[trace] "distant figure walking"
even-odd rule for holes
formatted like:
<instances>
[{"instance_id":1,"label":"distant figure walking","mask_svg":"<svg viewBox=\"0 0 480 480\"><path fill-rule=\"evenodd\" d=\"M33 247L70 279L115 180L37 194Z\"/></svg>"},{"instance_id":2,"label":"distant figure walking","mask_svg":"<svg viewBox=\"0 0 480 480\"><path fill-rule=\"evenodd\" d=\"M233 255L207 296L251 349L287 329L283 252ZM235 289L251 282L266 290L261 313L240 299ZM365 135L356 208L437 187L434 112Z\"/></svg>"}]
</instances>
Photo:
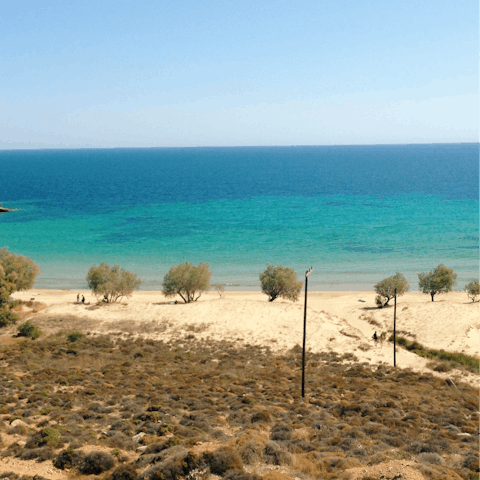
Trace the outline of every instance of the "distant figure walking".
<instances>
[{"instance_id":1,"label":"distant figure walking","mask_svg":"<svg viewBox=\"0 0 480 480\"><path fill-rule=\"evenodd\" d=\"M78 293L77 295L77 303L79 303L80 299L80 297Z\"/></svg>"},{"instance_id":2,"label":"distant figure walking","mask_svg":"<svg viewBox=\"0 0 480 480\"><path fill-rule=\"evenodd\" d=\"M377 332L375 331L373 335L373 339L375 343L376 345L378 341L378 339Z\"/></svg>"},{"instance_id":3,"label":"distant figure walking","mask_svg":"<svg viewBox=\"0 0 480 480\"><path fill-rule=\"evenodd\" d=\"M84 305L85 301L85 298L82 294L82 302Z\"/></svg>"}]
</instances>

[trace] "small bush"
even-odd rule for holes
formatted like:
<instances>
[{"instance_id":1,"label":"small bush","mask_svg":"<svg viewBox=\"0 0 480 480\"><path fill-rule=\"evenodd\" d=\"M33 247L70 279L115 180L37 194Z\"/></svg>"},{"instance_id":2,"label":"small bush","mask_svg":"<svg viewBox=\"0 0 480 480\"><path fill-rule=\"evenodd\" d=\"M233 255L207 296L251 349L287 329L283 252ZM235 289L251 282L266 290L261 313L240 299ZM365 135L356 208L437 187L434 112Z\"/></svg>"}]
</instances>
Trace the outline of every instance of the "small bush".
<instances>
[{"instance_id":1,"label":"small bush","mask_svg":"<svg viewBox=\"0 0 480 480\"><path fill-rule=\"evenodd\" d=\"M252 416L251 421L253 423L260 423L258 422L266 423L270 423L272 419L271 415L267 410L263 410L256 413Z\"/></svg>"},{"instance_id":2,"label":"small bush","mask_svg":"<svg viewBox=\"0 0 480 480\"><path fill-rule=\"evenodd\" d=\"M30 338L34 340L41 336L42 333L38 326L34 325L30 321L26 321L26 322L19 326L18 329L18 336L21 336Z\"/></svg>"},{"instance_id":3,"label":"small bush","mask_svg":"<svg viewBox=\"0 0 480 480\"><path fill-rule=\"evenodd\" d=\"M278 424L280 425L275 425L272 430L270 437L271 440L290 440L292 436L292 431L291 427L286 424Z\"/></svg>"},{"instance_id":4,"label":"small bush","mask_svg":"<svg viewBox=\"0 0 480 480\"><path fill-rule=\"evenodd\" d=\"M418 461L422 463L426 463L440 465L445 465L445 461L442 456L436 453L420 453L417 457Z\"/></svg>"},{"instance_id":5,"label":"small bush","mask_svg":"<svg viewBox=\"0 0 480 480\"><path fill-rule=\"evenodd\" d=\"M124 465L122 465L116 468L108 479L109 480L136 480L137 476L137 472L138 466L132 463Z\"/></svg>"},{"instance_id":6,"label":"small bush","mask_svg":"<svg viewBox=\"0 0 480 480\"><path fill-rule=\"evenodd\" d=\"M477 297L479 296L480 291L479 284L479 280L477 279L472 281L465 285L465 291L467 292L467 296L473 301L471 302L475 302Z\"/></svg>"},{"instance_id":7,"label":"small bush","mask_svg":"<svg viewBox=\"0 0 480 480\"><path fill-rule=\"evenodd\" d=\"M77 331L73 331L75 332L71 332L67 337L68 341L73 343L79 340L83 337L83 334Z\"/></svg>"},{"instance_id":8,"label":"small bush","mask_svg":"<svg viewBox=\"0 0 480 480\"><path fill-rule=\"evenodd\" d=\"M169 458L151 467L142 473L138 478L140 480L177 480L185 478L193 471L201 472L198 468L199 465L197 457L191 453L187 453L189 454L178 457ZM192 475L193 479L196 477Z\"/></svg>"},{"instance_id":9,"label":"small bush","mask_svg":"<svg viewBox=\"0 0 480 480\"><path fill-rule=\"evenodd\" d=\"M264 445L261 443L249 440L246 443L241 452L241 456L245 464L249 465L254 464L260 462L263 458Z\"/></svg>"},{"instance_id":10,"label":"small bush","mask_svg":"<svg viewBox=\"0 0 480 480\"><path fill-rule=\"evenodd\" d=\"M0 304L0 328L5 327L9 325L14 324L18 321L19 318L17 314L16 314L10 309L8 305L4 304Z\"/></svg>"},{"instance_id":11,"label":"small bush","mask_svg":"<svg viewBox=\"0 0 480 480\"><path fill-rule=\"evenodd\" d=\"M51 447L47 446L43 447L31 449L23 449L20 453L19 458L23 460L30 460L35 459L39 463L44 461L54 459L55 455Z\"/></svg>"},{"instance_id":12,"label":"small bush","mask_svg":"<svg viewBox=\"0 0 480 480\"><path fill-rule=\"evenodd\" d=\"M60 432L56 429L52 427L46 427L41 430L40 433L45 444L50 446L53 447L57 446L60 442L61 436Z\"/></svg>"},{"instance_id":13,"label":"small bush","mask_svg":"<svg viewBox=\"0 0 480 480\"><path fill-rule=\"evenodd\" d=\"M278 443L273 441L267 441L265 445L264 451L265 461L270 464L282 466L292 464L293 460L292 455Z\"/></svg>"},{"instance_id":14,"label":"small bush","mask_svg":"<svg viewBox=\"0 0 480 480\"><path fill-rule=\"evenodd\" d=\"M211 473L218 475L222 475L229 470L235 469L236 470L243 470L243 464L239 455L232 449L227 447L223 447L213 452L214 453L208 452L204 453L202 460L209 466Z\"/></svg>"},{"instance_id":15,"label":"small bush","mask_svg":"<svg viewBox=\"0 0 480 480\"><path fill-rule=\"evenodd\" d=\"M91 452L85 456L83 462L79 465L78 469L80 473L87 475L93 474L96 475L100 474L110 469L115 465L115 461L114 457L110 454L105 452Z\"/></svg>"},{"instance_id":16,"label":"small bush","mask_svg":"<svg viewBox=\"0 0 480 480\"><path fill-rule=\"evenodd\" d=\"M57 456L53 462L54 467L62 470L71 468L80 465L84 461L85 455L83 452L79 451L70 448L60 452Z\"/></svg>"},{"instance_id":17,"label":"small bush","mask_svg":"<svg viewBox=\"0 0 480 480\"><path fill-rule=\"evenodd\" d=\"M251 474L244 472L236 470L229 470L224 474L223 478L229 480L262 480L257 475Z\"/></svg>"}]
</instances>

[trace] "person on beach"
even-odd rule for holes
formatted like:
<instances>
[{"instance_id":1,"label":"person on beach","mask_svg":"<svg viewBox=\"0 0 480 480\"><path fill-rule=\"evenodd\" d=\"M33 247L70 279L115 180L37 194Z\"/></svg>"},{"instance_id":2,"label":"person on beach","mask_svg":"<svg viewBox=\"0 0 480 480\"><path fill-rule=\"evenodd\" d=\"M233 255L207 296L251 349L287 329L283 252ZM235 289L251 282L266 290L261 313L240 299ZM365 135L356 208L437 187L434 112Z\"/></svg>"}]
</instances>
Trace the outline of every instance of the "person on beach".
<instances>
[{"instance_id":1,"label":"person on beach","mask_svg":"<svg viewBox=\"0 0 480 480\"><path fill-rule=\"evenodd\" d=\"M376 345L378 341L378 339L377 332L375 331L373 335L373 339L375 343Z\"/></svg>"},{"instance_id":2,"label":"person on beach","mask_svg":"<svg viewBox=\"0 0 480 480\"><path fill-rule=\"evenodd\" d=\"M79 303L80 297L78 293L77 296L77 303Z\"/></svg>"},{"instance_id":3,"label":"person on beach","mask_svg":"<svg viewBox=\"0 0 480 480\"><path fill-rule=\"evenodd\" d=\"M82 302L84 305L85 301L85 298L82 294Z\"/></svg>"}]
</instances>

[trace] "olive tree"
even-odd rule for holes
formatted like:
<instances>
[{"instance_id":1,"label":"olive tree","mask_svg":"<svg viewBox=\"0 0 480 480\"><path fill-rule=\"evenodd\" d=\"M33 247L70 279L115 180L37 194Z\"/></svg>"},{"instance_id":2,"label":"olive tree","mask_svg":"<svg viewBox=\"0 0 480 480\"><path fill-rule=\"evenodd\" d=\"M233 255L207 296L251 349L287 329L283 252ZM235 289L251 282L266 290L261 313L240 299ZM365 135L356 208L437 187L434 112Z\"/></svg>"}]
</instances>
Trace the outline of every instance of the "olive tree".
<instances>
[{"instance_id":1,"label":"olive tree","mask_svg":"<svg viewBox=\"0 0 480 480\"><path fill-rule=\"evenodd\" d=\"M259 275L261 284L262 292L268 295L269 303L279 297L294 301L298 301L299 294L302 288L303 284L298 278L296 272L292 269L286 268L281 265L275 267L272 265L268 265L266 270Z\"/></svg>"},{"instance_id":2,"label":"olive tree","mask_svg":"<svg viewBox=\"0 0 480 480\"><path fill-rule=\"evenodd\" d=\"M395 275L388 277L377 283L374 287L375 292L378 294L375 300L378 306L382 308L387 306L389 302L395 295L395 289L398 297L409 291L410 286L405 278L401 273L397 272Z\"/></svg>"},{"instance_id":3,"label":"olive tree","mask_svg":"<svg viewBox=\"0 0 480 480\"><path fill-rule=\"evenodd\" d=\"M8 248L5 247L0 249L0 326L5 326L16 321L17 317L11 310L12 303L10 300L10 295L17 291L27 290L33 287L36 276L40 273L40 269L34 261L27 257L9 252Z\"/></svg>"},{"instance_id":4,"label":"olive tree","mask_svg":"<svg viewBox=\"0 0 480 480\"><path fill-rule=\"evenodd\" d=\"M467 296L474 302L476 301L476 297L478 297L480 292L479 291L479 281L480 280L476 279L465 285L465 291L467 292Z\"/></svg>"},{"instance_id":5,"label":"olive tree","mask_svg":"<svg viewBox=\"0 0 480 480\"><path fill-rule=\"evenodd\" d=\"M96 297L103 297L109 303L115 302L122 297L130 297L134 290L138 290L142 282L135 274L122 268L118 265L111 266L102 262L99 266L93 265L89 270L86 277L88 286Z\"/></svg>"},{"instance_id":6,"label":"olive tree","mask_svg":"<svg viewBox=\"0 0 480 480\"><path fill-rule=\"evenodd\" d=\"M440 264L433 270L428 273L422 273L418 274L419 280L419 290L424 293L432 295L431 296L432 303L434 300L434 296L437 294L444 293L452 291L453 286L456 284L457 275L452 268L447 268L444 264Z\"/></svg>"},{"instance_id":7,"label":"olive tree","mask_svg":"<svg viewBox=\"0 0 480 480\"><path fill-rule=\"evenodd\" d=\"M190 263L185 263L176 266L172 266L169 271L165 276L163 282L163 293L167 298L179 295L185 303L190 303L199 299L203 292L210 290L210 282L211 274L208 263L201 263L197 266Z\"/></svg>"}]
</instances>

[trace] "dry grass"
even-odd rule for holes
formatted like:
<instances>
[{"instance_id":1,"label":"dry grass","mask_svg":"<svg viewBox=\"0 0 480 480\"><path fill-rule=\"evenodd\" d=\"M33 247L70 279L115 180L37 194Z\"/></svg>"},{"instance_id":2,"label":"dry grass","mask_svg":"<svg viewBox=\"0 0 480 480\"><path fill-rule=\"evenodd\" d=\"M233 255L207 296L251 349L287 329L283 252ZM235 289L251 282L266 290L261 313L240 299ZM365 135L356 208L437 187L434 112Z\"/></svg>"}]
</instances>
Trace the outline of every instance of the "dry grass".
<instances>
[{"instance_id":1,"label":"dry grass","mask_svg":"<svg viewBox=\"0 0 480 480\"><path fill-rule=\"evenodd\" d=\"M126 327L121 336L90 336L78 323L70 327L85 334L74 341L68 340L69 331L36 340L18 340L3 345L0 351L0 434L18 435L17 440L4 448L0 455L64 463L79 479L93 471L100 479L122 480L208 478L209 472L231 480L277 479L295 477L303 479L337 479L349 468L407 458L428 478L443 478L454 474L466 479L478 478L478 390L461 383L454 386L434 376L385 366L374 367L358 363L353 356L330 353L310 354L307 375L307 399L300 398L301 358L299 347L281 356L272 354L268 348L236 345L230 342L197 341L184 336L169 344L130 337ZM25 423L14 427L10 424L17 419ZM102 452L96 456L82 452L87 451Z\"/></svg>"}]
</instances>

